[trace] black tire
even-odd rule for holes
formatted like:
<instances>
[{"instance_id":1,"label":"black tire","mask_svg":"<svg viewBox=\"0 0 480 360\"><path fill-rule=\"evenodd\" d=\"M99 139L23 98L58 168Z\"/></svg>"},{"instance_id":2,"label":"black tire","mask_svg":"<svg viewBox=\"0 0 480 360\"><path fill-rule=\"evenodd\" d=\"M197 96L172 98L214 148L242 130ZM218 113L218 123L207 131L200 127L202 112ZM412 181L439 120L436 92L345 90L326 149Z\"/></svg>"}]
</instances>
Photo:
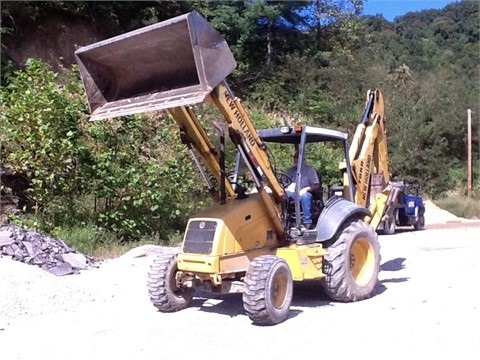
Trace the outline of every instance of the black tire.
<instances>
[{"instance_id":1,"label":"black tire","mask_svg":"<svg viewBox=\"0 0 480 360\"><path fill-rule=\"evenodd\" d=\"M425 218L423 214L418 216L418 220L414 225L415 230L424 230L425 228Z\"/></svg>"},{"instance_id":2,"label":"black tire","mask_svg":"<svg viewBox=\"0 0 480 360\"><path fill-rule=\"evenodd\" d=\"M393 215L384 220L384 226L383 233L386 235L392 235L395 233L396 227L396 217L394 213Z\"/></svg>"},{"instance_id":3,"label":"black tire","mask_svg":"<svg viewBox=\"0 0 480 360\"><path fill-rule=\"evenodd\" d=\"M177 266L177 255L173 255L168 257L155 257L148 273L148 289L150 300L157 309L162 312L173 312L181 310L188 307L193 297L194 289L192 288L179 289L176 285L175 277L178 269Z\"/></svg>"},{"instance_id":4,"label":"black tire","mask_svg":"<svg viewBox=\"0 0 480 360\"><path fill-rule=\"evenodd\" d=\"M293 281L290 269L285 260L274 255L263 255L255 258L250 264L246 274L243 295L243 304L246 312L254 324L265 326L278 324L287 318L292 300L293 294Z\"/></svg>"},{"instance_id":5,"label":"black tire","mask_svg":"<svg viewBox=\"0 0 480 360\"><path fill-rule=\"evenodd\" d=\"M323 271L326 276L321 282L325 292L332 300L343 302L348 302L362 300L371 297L374 288L378 281L378 276L380 265L380 247L377 234L370 225L361 220L351 220L342 226L332 243L327 247L327 253L324 257L323 262Z\"/></svg>"}]
</instances>

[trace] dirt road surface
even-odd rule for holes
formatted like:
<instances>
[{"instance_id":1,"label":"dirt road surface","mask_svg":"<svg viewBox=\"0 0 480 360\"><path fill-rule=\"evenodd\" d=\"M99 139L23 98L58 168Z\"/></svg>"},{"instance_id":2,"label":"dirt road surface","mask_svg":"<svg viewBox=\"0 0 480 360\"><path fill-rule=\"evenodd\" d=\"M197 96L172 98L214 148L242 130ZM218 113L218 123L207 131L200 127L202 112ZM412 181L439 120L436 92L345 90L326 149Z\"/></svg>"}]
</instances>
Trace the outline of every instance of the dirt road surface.
<instances>
[{"instance_id":1,"label":"dirt road surface","mask_svg":"<svg viewBox=\"0 0 480 360\"><path fill-rule=\"evenodd\" d=\"M146 287L146 274L152 257L136 258L126 255L78 275L60 278L49 275L44 287L33 284L33 275L23 275L22 281L29 293L30 304L2 303L2 298L23 289L8 287L8 282L0 282L0 360L111 359L161 360L176 359L296 359L303 358L326 359L480 359L480 307L478 277L480 273L480 224L458 222L454 218L448 227L428 228L423 231L403 230L392 236L380 236L382 260L378 286L372 299L347 304L331 302L322 294L317 283L296 284L289 318L281 324L271 327L254 326L244 312L240 294L211 297L199 293L187 310L169 314L157 312L149 302ZM0 272L13 269L12 274L23 272L28 265L1 258ZM1 316L9 307L16 304L14 316Z\"/></svg>"}]
</instances>

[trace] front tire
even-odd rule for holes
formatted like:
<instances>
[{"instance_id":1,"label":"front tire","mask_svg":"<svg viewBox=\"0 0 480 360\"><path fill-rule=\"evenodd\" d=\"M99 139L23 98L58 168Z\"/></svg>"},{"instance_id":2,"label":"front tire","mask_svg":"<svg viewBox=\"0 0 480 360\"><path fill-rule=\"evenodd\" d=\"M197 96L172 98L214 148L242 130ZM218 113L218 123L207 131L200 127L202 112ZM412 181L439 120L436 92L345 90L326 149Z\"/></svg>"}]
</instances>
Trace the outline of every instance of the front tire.
<instances>
[{"instance_id":1,"label":"front tire","mask_svg":"<svg viewBox=\"0 0 480 360\"><path fill-rule=\"evenodd\" d=\"M193 298L194 288L178 288L176 284L176 274L178 270L177 265L177 255L173 255L168 257L158 257L154 258L153 263L150 268L148 275L148 290L150 299L153 305L161 312L174 312L187 308Z\"/></svg>"},{"instance_id":2,"label":"front tire","mask_svg":"<svg viewBox=\"0 0 480 360\"><path fill-rule=\"evenodd\" d=\"M342 302L348 302L362 300L371 297L374 288L378 281L378 277L380 265L380 246L378 242L378 237L373 228L362 220L351 220L346 223L338 232L332 243L327 248L327 253L324 257L323 262L323 270L325 277L322 281L322 285L324 290L331 299Z\"/></svg>"},{"instance_id":3,"label":"front tire","mask_svg":"<svg viewBox=\"0 0 480 360\"><path fill-rule=\"evenodd\" d=\"M292 300L293 294L293 281L290 269L284 260L274 255L263 255L255 258L250 264L245 277L245 282L243 294L243 304L246 312L254 324L266 326L278 324L287 318Z\"/></svg>"}]
</instances>

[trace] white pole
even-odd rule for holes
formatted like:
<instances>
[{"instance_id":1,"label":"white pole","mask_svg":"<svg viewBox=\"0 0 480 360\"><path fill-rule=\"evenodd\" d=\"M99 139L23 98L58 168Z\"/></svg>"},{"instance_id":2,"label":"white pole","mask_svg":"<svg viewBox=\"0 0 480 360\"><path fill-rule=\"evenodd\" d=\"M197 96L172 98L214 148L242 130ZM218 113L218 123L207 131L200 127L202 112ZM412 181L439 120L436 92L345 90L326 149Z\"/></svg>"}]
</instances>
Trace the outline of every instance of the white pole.
<instances>
[{"instance_id":1,"label":"white pole","mask_svg":"<svg viewBox=\"0 0 480 360\"><path fill-rule=\"evenodd\" d=\"M472 194L472 139L471 118L471 109L467 109L467 129L468 133L467 140L467 146L468 150L467 151L468 157L467 161L468 161L467 169L468 167L467 180L467 194L468 198L471 198Z\"/></svg>"}]
</instances>

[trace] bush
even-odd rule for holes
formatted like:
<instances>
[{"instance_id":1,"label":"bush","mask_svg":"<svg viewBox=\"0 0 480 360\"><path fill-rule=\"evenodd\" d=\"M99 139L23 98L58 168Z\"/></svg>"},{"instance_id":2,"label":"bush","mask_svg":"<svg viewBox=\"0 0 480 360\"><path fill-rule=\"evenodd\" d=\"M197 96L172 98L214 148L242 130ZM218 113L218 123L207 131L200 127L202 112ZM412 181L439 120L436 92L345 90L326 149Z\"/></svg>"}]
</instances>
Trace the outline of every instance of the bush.
<instances>
[{"instance_id":1,"label":"bush","mask_svg":"<svg viewBox=\"0 0 480 360\"><path fill-rule=\"evenodd\" d=\"M436 200L433 202L438 206L450 212L459 217L470 219L480 219L480 197L476 197L468 198L464 196L451 196Z\"/></svg>"},{"instance_id":2,"label":"bush","mask_svg":"<svg viewBox=\"0 0 480 360\"><path fill-rule=\"evenodd\" d=\"M14 173L23 174L30 186L27 194L35 203L36 211L41 211L44 215L67 211L70 201L85 187L79 183L82 179L78 175L78 155L82 150L79 140L80 135L77 126L86 108L81 91L82 87L74 75L66 76L63 83L58 82L57 74L51 71L38 59L28 59L25 71L18 70L11 73L7 80L7 84L1 88L2 112L0 126L3 165Z\"/></svg>"}]
</instances>

